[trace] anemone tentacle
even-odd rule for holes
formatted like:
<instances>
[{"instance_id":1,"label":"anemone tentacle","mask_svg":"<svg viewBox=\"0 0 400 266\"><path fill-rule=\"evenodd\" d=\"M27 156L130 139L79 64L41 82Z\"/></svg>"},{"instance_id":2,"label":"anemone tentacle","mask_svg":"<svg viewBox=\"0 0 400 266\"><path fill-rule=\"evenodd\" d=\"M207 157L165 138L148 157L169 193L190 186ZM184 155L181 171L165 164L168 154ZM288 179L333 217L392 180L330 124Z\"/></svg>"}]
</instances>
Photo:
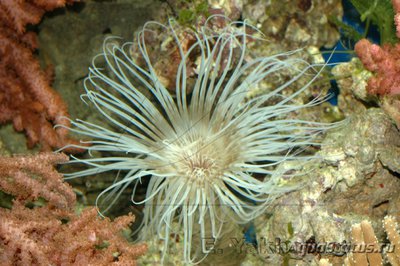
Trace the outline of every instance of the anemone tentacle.
<instances>
[{"instance_id":1,"label":"anemone tentacle","mask_svg":"<svg viewBox=\"0 0 400 266\"><path fill-rule=\"evenodd\" d=\"M181 226L184 236L184 260L189 263L198 263L210 250L203 245L199 248L194 241L195 236L219 238L225 223L231 220L240 223L246 223L262 213L275 198L295 188L279 185L280 174L274 167L285 161L305 162L316 157L300 154L301 149L310 145L319 145L314 136L333 126L329 124L283 118L289 114L318 104L324 100L322 96L304 105L297 105L293 100L312 84L319 72L303 87L293 94L284 95L283 91L318 65L309 65L303 59L288 57L298 51L251 59L247 47L249 40L262 39L257 33L250 34L248 29L256 30L245 22L231 22L215 33L205 25L197 32L191 32L195 42L185 50L174 24L173 20L167 25L156 23L147 23L137 37L137 42L120 46L112 39L106 39L102 53L95 58L85 81L86 99L97 109L116 130L80 120L72 121L72 131L92 139L85 142L92 146L76 145L89 151L112 152L112 157L77 159L71 163L84 163L90 168L66 175L68 179L103 172L121 170L127 173L99 195L113 202L127 186L133 185L132 201L136 204L145 204L141 236L144 240L155 234L164 241L164 254L167 253L170 235L179 233L172 228L172 223L176 222ZM181 60L177 69L174 96L163 84L153 64L145 35L157 33L157 26L170 35L178 49ZM298 74L270 92L245 101L247 91L272 74L288 69L295 70ZM145 200L139 202L134 201L137 185L144 177L149 179ZM194 83L188 83L188 67L194 56L198 58ZM142 63L137 62L129 52L133 45L142 58ZM264 105L273 98L278 99L275 105ZM254 174L265 174L264 180L255 179ZM96 62L101 59L107 65L102 69ZM144 91L150 93L151 97L145 95Z\"/></svg>"}]
</instances>

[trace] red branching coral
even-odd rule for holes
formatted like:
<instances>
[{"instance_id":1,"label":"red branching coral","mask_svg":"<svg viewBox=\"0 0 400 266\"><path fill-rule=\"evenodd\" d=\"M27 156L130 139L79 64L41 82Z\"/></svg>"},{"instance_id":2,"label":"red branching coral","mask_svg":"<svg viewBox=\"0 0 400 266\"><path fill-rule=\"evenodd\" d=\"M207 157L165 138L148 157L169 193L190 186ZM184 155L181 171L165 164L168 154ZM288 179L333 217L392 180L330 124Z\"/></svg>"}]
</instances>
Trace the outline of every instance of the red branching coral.
<instances>
[{"instance_id":1,"label":"red branching coral","mask_svg":"<svg viewBox=\"0 0 400 266\"><path fill-rule=\"evenodd\" d=\"M400 37L400 0L392 0L392 4L395 12L396 13L394 19L394 20L396 27L396 34L399 39Z\"/></svg>"},{"instance_id":2,"label":"red branching coral","mask_svg":"<svg viewBox=\"0 0 400 266\"><path fill-rule=\"evenodd\" d=\"M73 0L2 0L0 3L0 23L14 29L19 33L24 33L26 24L37 24L45 12L55 9L55 8L64 6L67 3L73 2Z\"/></svg>"},{"instance_id":3,"label":"red branching coral","mask_svg":"<svg viewBox=\"0 0 400 266\"><path fill-rule=\"evenodd\" d=\"M372 43L365 39L361 39L355 46L355 51L362 62L367 69L375 73L375 76L370 78L368 82L368 93L380 95L393 95L400 94L400 44L396 44L395 46L386 45L380 46Z\"/></svg>"},{"instance_id":4,"label":"red branching coral","mask_svg":"<svg viewBox=\"0 0 400 266\"><path fill-rule=\"evenodd\" d=\"M2 0L0 4L0 123L12 122L16 131L25 131L29 148L40 142L43 151L53 148L60 148L73 141L67 137L68 131L64 128L52 129L55 124L68 126L70 122L62 117L68 117L67 107L58 93L51 88L49 79L41 69L38 60L31 54L37 47L36 35L31 32L25 33L25 25L38 23L45 11L54 9L74 0L33 0L29 1L19 0Z\"/></svg>"},{"instance_id":5,"label":"red branching coral","mask_svg":"<svg viewBox=\"0 0 400 266\"><path fill-rule=\"evenodd\" d=\"M356 53L366 68L370 71L374 72L375 76L369 79L367 89L369 94L380 95L396 95L400 94L400 42L393 46L386 44L381 47L379 45L373 44L365 38L356 43L355 48ZM394 22L396 26L396 34L400 39L400 0L392 0L393 9L395 10Z\"/></svg>"},{"instance_id":6,"label":"red branching coral","mask_svg":"<svg viewBox=\"0 0 400 266\"><path fill-rule=\"evenodd\" d=\"M119 232L135 220L131 214L117 218L113 221L98 216L96 208L92 207L84 210L80 215L76 215L73 209L76 201L75 195L70 186L62 181L62 176L53 168L54 164L67 161L68 157L62 154L44 153L36 155L0 158L0 189L16 197L12 209L0 209L0 260L3 265L136 265L135 259L146 251L146 245L130 245ZM29 208L24 205L28 200L34 200L39 197L44 198L47 202L46 206Z\"/></svg>"},{"instance_id":7,"label":"red branching coral","mask_svg":"<svg viewBox=\"0 0 400 266\"><path fill-rule=\"evenodd\" d=\"M395 95L400 95L400 42L394 45L387 44L380 46L372 43L365 39L358 41L355 47L355 51L358 56L366 68L375 74L375 75L368 80L367 93L374 95L379 95L378 100L381 107L395 122L398 128L400 129L400 100L396 97L391 97ZM392 0L393 7L395 12L394 21L396 28L396 34L400 39L400 0Z\"/></svg>"}]
</instances>

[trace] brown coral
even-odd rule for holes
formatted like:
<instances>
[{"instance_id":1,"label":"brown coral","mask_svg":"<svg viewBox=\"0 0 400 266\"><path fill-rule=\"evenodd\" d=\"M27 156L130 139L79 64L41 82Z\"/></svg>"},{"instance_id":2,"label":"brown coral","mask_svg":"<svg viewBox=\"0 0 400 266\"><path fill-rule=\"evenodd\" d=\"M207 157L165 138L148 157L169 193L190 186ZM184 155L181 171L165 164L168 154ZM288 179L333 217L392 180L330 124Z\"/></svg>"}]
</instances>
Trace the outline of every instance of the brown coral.
<instances>
[{"instance_id":1,"label":"brown coral","mask_svg":"<svg viewBox=\"0 0 400 266\"><path fill-rule=\"evenodd\" d=\"M387 235L387 239L391 242L386 246L378 243L377 238L370 222L364 219L361 223L354 224L351 229L352 241L352 251L347 254L347 258L343 261L345 266L356 266L361 265L378 266L383 265L383 259L381 253L383 253L392 266L400 265L400 236L396 219L392 216L385 216L383 220L383 226ZM327 258L319 261L319 266L328 265L332 265Z\"/></svg>"},{"instance_id":2,"label":"brown coral","mask_svg":"<svg viewBox=\"0 0 400 266\"><path fill-rule=\"evenodd\" d=\"M55 8L64 6L67 3L71 3L77 0L2 0L0 3L0 24L7 27L14 29L19 34L23 33L27 24L36 24L40 22L41 18L45 12L55 9Z\"/></svg>"},{"instance_id":3,"label":"brown coral","mask_svg":"<svg viewBox=\"0 0 400 266\"><path fill-rule=\"evenodd\" d=\"M371 223L365 220L360 223L353 225L351 230L352 240L352 244L356 246L355 252L349 253L346 261L345 259L345 265L351 266L362 265L370 265L372 266L383 265L382 255L379 252L379 245L373 229Z\"/></svg>"},{"instance_id":4,"label":"brown coral","mask_svg":"<svg viewBox=\"0 0 400 266\"><path fill-rule=\"evenodd\" d=\"M391 216L385 216L383 220L383 226L387 235L387 237L390 242L389 248L385 247L383 250L381 245L379 245L374 231L370 222L365 220L358 224L353 225L351 231L353 244L366 246L366 249L361 247L359 250L353 250L353 252L349 253L344 265L349 266L365 265L376 266L383 265L382 255L378 252L383 252L391 265L395 266L400 265L400 235L398 229L398 225L395 217ZM369 248L373 246L373 250ZM361 249L365 252L360 252Z\"/></svg>"},{"instance_id":5,"label":"brown coral","mask_svg":"<svg viewBox=\"0 0 400 266\"><path fill-rule=\"evenodd\" d=\"M386 253L388 260L391 264L392 265L400 265L400 238L399 227L395 217L391 216L386 216L383 221L383 225L385 230L387 234L387 237L394 248L393 253Z\"/></svg>"}]
</instances>

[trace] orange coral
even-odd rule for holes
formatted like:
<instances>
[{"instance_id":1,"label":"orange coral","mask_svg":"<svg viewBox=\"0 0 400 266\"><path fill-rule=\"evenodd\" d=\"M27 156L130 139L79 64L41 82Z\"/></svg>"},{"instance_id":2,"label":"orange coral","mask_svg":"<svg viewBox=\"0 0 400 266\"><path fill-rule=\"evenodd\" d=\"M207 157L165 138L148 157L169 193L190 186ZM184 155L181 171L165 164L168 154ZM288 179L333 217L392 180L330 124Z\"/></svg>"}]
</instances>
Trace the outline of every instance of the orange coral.
<instances>
[{"instance_id":1,"label":"orange coral","mask_svg":"<svg viewBox=\"0 0 400 266\"><path fill-rule=\"evenodd\" d=\"M33 52L37 45L36 36L33 32L24 33L26 24L37 24L46 10L54 9L74 0L51 0L47 1L39 0L24 1L20 0L5 0L0 2L0 123L12 122L16 131L25 131L28 141L28 147L32 147L39 142L44 150L49 150L53 148L60 148L73 141L67 137L68 130L64 128L52 129L55 124L69 126L69 121L63 118L69 116L66 105L58 93L51 88L49 80L41 69L38 60L33 56Z\"/></svg>"},{"instance_id":2,"label":"orange coral","mask_svg":"<svg viewBox=\"0 0 400 266\"><path fill-rule=\"evenodd\" d=\"M73 210L75 203L75 195L70 186L62 181L62 176L53 169L54 164L67 161L68 157L62 154L44 153L36 155L28 156L6 157L0 158L0 189L17 197L11 210L0 208L0 261L5 265L136 265L135 259L146 251L146 245L130 245L119 232L134 221L134 217L130 214L111 221L107 218L103 219L98 216L96 208L92 207L84 210L81 215L76 215ZM28 208L23 205L28 200L33 200L39 197L44 198L48 203L42 207Z\"/></svg>"}]
</instances>

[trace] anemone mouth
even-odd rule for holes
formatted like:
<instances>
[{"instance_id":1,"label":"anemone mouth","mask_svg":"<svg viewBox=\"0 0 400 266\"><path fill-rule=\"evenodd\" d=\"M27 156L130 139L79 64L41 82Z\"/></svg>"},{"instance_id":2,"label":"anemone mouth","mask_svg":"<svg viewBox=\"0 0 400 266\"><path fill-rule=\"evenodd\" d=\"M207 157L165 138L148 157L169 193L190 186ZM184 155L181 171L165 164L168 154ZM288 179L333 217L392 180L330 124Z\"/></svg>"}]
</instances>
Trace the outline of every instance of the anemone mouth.
<instances>
[{"instance_id":1,"label":"anemone mouth","mask_svg":"<svg viewBox=\"0 0 400 266\"><path fill-rule=\"evenodd\" d=\"M209 153L206 151L199 151L189 152L183 149L182 154L182 167L182 171L177 171L183 173L183 176L188 179L189 183L195 183L195 185L200 187L204 187L204 182L208 182L213 183L213 180L220 177L223 166L217 164L217 158L213 152Z\"/></svg>"},{"instance_id":2,"label":"anemone mouth","mask_svg":"<svg viewBox=\"0 0 400 266\"><path fill-rule=\"evenodd\" d=\"M215 124L195 121L191 121L186 124L192 124L186 132L181 134L173 140L163 140L161 145L156 148L159 159L152 160L148 165L160 174L164 173L168 176L177 176L187 181L191 185L195 184L200 187L204 188L204 183L213 184L221 180L225 172L228 172L235 168L234 165L238 163L243 163L242 150L246 146L242 139L240 132L234 124L228 126L224 126L222 121Z\"/></svg>"},{"instance_id":3,"label":"anemone mouth","mask_svg":"<svg viewBox=\"0 0 400 266\"><path fill-rule=\"evenodd\" d=\"M220 139L215 141L200 138L186 146L175 147L173 148L170 147L166 149L166 152L172 160L168 167L172 167L174 172L187 179L189 183L194 183L200 187L204 187L204 182L207 182L211 184L215 183L219 179L220 179L224 172L230 169L232 164L237 160L239 156L238 151L223 149L222 145L228 142Z\"/></svg>"}]
</instances>

